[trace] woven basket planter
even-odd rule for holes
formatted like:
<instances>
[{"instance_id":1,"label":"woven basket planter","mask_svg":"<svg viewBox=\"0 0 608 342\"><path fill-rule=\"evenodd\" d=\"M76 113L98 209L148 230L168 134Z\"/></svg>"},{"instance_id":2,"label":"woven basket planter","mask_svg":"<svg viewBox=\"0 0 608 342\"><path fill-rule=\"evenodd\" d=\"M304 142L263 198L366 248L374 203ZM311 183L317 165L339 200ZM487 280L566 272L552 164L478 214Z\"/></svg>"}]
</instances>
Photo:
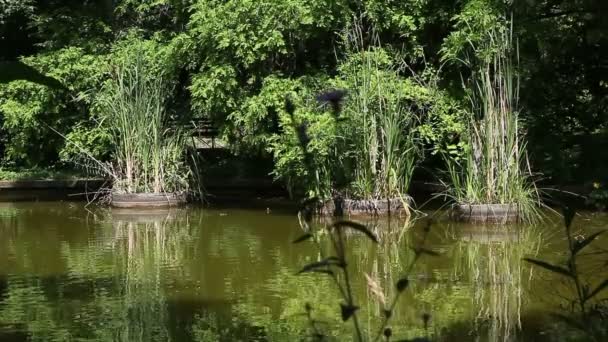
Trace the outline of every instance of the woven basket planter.
<instances>
[{"instance_id":1,"label":"woven basket planter","mask_svg":"<svg viewBox=\"0 0 608 342\"><path fill-rule=\"evenodd\" d=\"M119 208L163 208L179 206L185 204L187 199L185 194L159 193L142 193L128 194L112 193L111 200L111 206Z\"/></svg>"},{"instance_id":2,"label":"woven basket planter","mask_svg":"<svg viewBox=\"0 0 608 342\"><path fill-rule=\"evenodd\" d=\"M518 222L519 218L519 210L517 204L477 204L473 205L469 204L457 204L453 206L453 215L455 219L462 222L479 223L505 224Z\"/></svg>"},{"instance_id":3,"label":"woven basket planter","mask_svg":"<svg viewBox=\"0 0 608 342\"><path fill-rule=\"evenodd\" d=\"M360 200L335 198L322 203L318 209L318 214L324 216L365 216L404 215L408 212L404 207L402 200L398 198L371 200Z\"/></svg>"}]
</instances>

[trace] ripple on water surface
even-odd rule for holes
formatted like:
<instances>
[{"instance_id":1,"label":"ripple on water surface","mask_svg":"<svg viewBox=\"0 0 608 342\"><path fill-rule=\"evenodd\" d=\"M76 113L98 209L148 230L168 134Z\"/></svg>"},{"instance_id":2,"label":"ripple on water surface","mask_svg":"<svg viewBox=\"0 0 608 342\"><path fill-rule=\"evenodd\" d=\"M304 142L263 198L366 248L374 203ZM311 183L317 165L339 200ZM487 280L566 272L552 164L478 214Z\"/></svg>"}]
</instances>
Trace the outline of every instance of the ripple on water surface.
<instances>
[{"instance_id":1,"label":"ripple on water surface","mask_svg":"<svg viewBox=\"0 0 608 342\"><path fill-rule=\"evenodd\" d=\"M143 341L294 340L306 333L307 321L303 315L305 303L310 302L318 319L327 321L332 333L349 337L350 325L341 324L339 317L339 298L335 287L328 277L316 275L296 276L297 271L308 263L319 260L321 254L311 243L291 244L301 233L296 216L245 210L212 210L196 208L138 212L84 206L80 203L3 203L0 207L0 340L56 340ZM559 218L536 227L484 227L438 222L432 228L424 247L441 255L423 257L410 275L410 286L394 312L394 333L400 337L411 337L425 333L420 315L431 314L428 332L440 340L542 340L547 329L544 320L559 304L560 279L521 262L523 257L532 256L558 262L563 255L565 240ZM395 294L394 285L414 256L412 249L423 235L424 220L410 226L398 221L367 220L366 225L378 235L380 242L376 246L359 234L347 234L348 260L363 327L371 329L381 316L382 303ZM585 214L577 218L576 233L583 237L608 225L608 216L600 214ZM599 276L606 273L597 270L606 259L607 237L602 235L595 243L597 255L586 265ZM327 235L321 235L322 248L330 247Z\"/></svg>"}]
</instances>

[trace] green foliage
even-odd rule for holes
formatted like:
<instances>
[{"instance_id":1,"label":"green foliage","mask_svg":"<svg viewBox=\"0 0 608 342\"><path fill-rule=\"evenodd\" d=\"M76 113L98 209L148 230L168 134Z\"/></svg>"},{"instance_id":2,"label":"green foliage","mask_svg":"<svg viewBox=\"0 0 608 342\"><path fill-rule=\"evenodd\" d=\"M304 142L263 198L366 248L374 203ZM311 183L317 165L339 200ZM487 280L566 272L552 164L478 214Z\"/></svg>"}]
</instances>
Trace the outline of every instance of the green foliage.
<instances>
[{"instance_id":1,"label":"green foliage","mask_svg":"<svg viewBox=\"0 0 608 342\"><path fill-rule=\"evenodd\" d=\"M500 52L499 42L492 42L488 36L489 32L504 30L508 25L507 21L503 14L504 12L501 8L502 0L470 0L465 3L462 10L451 19L454 21L454 29L445 40L441 50L442 59L449 61L458 61L470 67L478 66L477 61L487 61L493 58L495 54Z\"/></svg>"},{"instance_id":2,"label":"green foliage","mask_svg":"<svg viewBox=\"0 0 608 342\"><path fill-rule=\"evenodd\" d=\"M358 45L362 38L355 29L354 37L348 37L348 44L353 44L350 54L338 67L339 73L335 84L349 91L343 114L346 121L340 134L345 139L344 152L351 159L348 163L353 170L354 186L351 190L355 196L365 198L385 198L389 196L406 196L415 166L423 159L426 151L434 154L447 148L453 137L459 135L463 130L464 126L462 122L463 114L454 101L429 81L422 80L416 74L405 77L401 74L410 72L401 65L397 56L392 55L377 43L366 49Z\"/></svg>"},{"instance_id":3,"label":"green foliage","mask_svg":"<svg viewBox=\"0 0 608 342\"><path fill-rule=\"evenodd\" d=\"M245 150L263 149L273 156L275 163L274 176L285 181L294 194L299 190L309 197L329 198L334 189L346 191L352 196L369 199L385 196L405 195L414 167L423 158L423 151L428 149L433 154L448 148L451 137L459 135L463 127L462 112L448 96L434 87L400 75L395 58L386 50L378 46L362 52L352 51L338 66L338 74L332 78L319 75L292 78L266 77L258 94L242 100L242 105L229 116L230 123L234 126L239 146ZM321 107L314 99L319 89L344 88L347 93L342 110L337 117L330 106ZM304 129L308 138L307 147L310 151L309 160L305 160L299 141L299 129ZM292 116L283 108L287 96L296 108ZM310 173L307 163L315 170Z\"/></svg>"},{"instance_id":4,"label":"green foliage","mask_svg":"<svg viewBox=\"0 0 608 342\"><path fill-rule=\"evenodd\" d=\"M26 169L20 168L16 170L3 168L0 168L0 180L7 181L30 180L55 180L74 179L83 178L82 174L70 170L66 170L45 168L36 168Z\"/></svg>"},{"instance_id":5,"label":"green foliage","mask_svg":"<svg viewBox=\"0 0 608 342\"><path fill-rule=\"evenodd\" d=\"M331 114L320 111L314 97L312 89L318 88L319 78L282 79L270 75L264 82L259 95L250 97L243 103L242 110L231 114L230 119L235 126L239 128L239 138L243 146L247 149L264 148L266 152L271 154L275 162L274 173L275 177L284 180L293 192L304 191L310 196L328 197L332 184L330 172L334 170L335 164L331 159L336 157L336 129L337 125ZM308 135L315 138L310 140L308 147L313 152L310 162L316 169L315 174L310 174L305 166L304 156L301 150L298 138L298 129L299 125L305 125ZM297 106L293 117L285 111L285 99L287 95ZM302 187L310 179L315 179L310 185Z\"/></svg>"},{"instance_id":6,"label":"green foliage","mask_svg":"<svg viewBox=\"0 0 608 342\"><path fill-rule=\"evenodd\" d=\"M608 3L602 0L552 1L541 0L537 1L517 1L513 2L520 46L521 62L521 101L526 110L521 117L526 124L533 167L541 171L551 183L583 183L600 179L607 174L606 161L595 151L604 150L608 142L607 133L606 99L608 70L605 66L603 48L608 42L608 22L604 19Z\"/></svg>"},{"instance_id":7,"label":"green foliage","mask_svg":"<svg viewBox=\"0 0 608 342\"><path fill-rule=\"evenodd\" d=\"M327 63L329 58L334 59L329 48L317 52L319 61L309 60L297 61L309 53L307 49L332 39L333 31L345 18L346 4L342 1L303 1L297 0L277 2L273 1L228 1L200 0L193 4L188 33L196 43L194 48L198 53L195 57L200 68L194 75L190 90L192 94L192 108L196 113L221 118L241 109L242 102L249 96L255 96L265 83L264 79L270 75L280 78L291 74L301 68L308 69L310 64L320 64Z\"/></svg>"},{"instance_id":8,"label":"green foliage","mask_svg":"<svg viewBox=\"0 0 608 342\"><path fill-rule=\"evenodd\" d=\"M90 90L101 84L105 67L106 56L90 55L78 47L67 48L21 59L26 64L47 75L56 79L65 85L66 89L56 89L22 80L0 85L0 110L3 114L2 130L5 136L11 138L5 140L4 162L18 166L50 165L57 161L58 151L65 143L50 127L61 132L68 133L76 123L86 120L88 116L87 109L91 103Z\"/></svg>"},{"instance_id":9,"label":"green foliage","mask_svg":"<svg viewBox=\"0 0 608 342\"><path fill-rule=\"evenodd\" d=\"M372 179L405 193L412 166L422 162L435 169L436 155L447 155L463 165L471 140L463 136L468 124L463 104L473 91L460 89L461 79L468 80L481 64L496 55L498 47L487 43L487 33L506 29L511 20L502 14L513 12L513 32L519 39L520 65L514 76L521 81L520 127L530 139L530 168L543 171L552 183L601 179L607 161L589 152L606 145L606 71L601 48L607 40L605 19L606 4L604 0L548 1L465 0L457 3L434 0L368 0L356 2L344 0L227 0L89 0L73 3L62 1L0 1L0 44L0 82L23 80L0 85L1 163L16 166L49 166L78 155L48 125L102 159L111 153L98 122L98 109L90 100L109 76L108 60L125 58L135 41L146 41L149 58L158 60L153 69L167 82L169 116L183 121L193 116L211 117L235 150L271 154L279 164L274 174L295 188L302 187L301 177L309 177L301 167L294 137L279 110L280 87L291 90L301 102L297 120L309 121L311 130L322 131L316 164L320 171L313 192L326 195L331 187L347 189L361 197L377 196L388 191L375 185ZM353 94L344 110L353 110L362 89L354 84L366 58L373 61L388 97L382 100L394 107L390 111L401 125L411 125L410 115L417 117L416 127L409 127L406 142L414 141L416 153L400 161L385 154L392 167L378 166L384 176L364 176L355 176L351 163L362 158L362 144L349 135L361 127L353 120L334 123L313 104L312 95L324 88L346 88ZM284 135L266 131L273 113L264 113L265 102L278 113L277 122L284 126ZM342 36L356 25L360 26L357 51ZM383 138L378 135L380 157Z\"/></svg>"}]
</instances>

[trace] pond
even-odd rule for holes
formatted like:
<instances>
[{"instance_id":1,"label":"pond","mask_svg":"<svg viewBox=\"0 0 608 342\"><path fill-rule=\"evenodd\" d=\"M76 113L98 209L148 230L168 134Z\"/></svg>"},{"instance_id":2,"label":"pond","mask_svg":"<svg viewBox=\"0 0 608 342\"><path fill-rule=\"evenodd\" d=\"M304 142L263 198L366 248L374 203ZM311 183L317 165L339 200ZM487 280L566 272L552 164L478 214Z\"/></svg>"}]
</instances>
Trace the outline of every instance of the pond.
<instances>
[{"instance_id":1,"label":"pond","mask_svg":"<svg viewBox=\"0 0 608 342\"><path fill-rule=\"evenodd\" d=\"M82 203L57 202L53 203L0 203L0 341L303 341L311 332L305 309L307 302L324 331L339 341L352 340L352 323L341 323L339 295L333 283L323 274L296 275L303 265L320 259L319 249L311 242L291 243L302 234L296 215L261 211L189 208L170 211L137 212L86 206ZM396 306L391 323L395 337L400 339L427 335L438 341L550 341L569 329L557 324L551 313L559 311L564 297L570 295L562 278L529 265L521 258L532 257L558 262L563 259L565 244L562 222L557 216L549 214L543 225L500 228L471 226L440 221L432 225L425 247L440 256L423 255L409 275L410 284ZM348 259L360 322L364 329L376 333L384 301L389 301L396 292L394 285L414 256L411 247L420 243L426 222L422 219L413 224L384 219L366 223L381 237L377 246L360 233L347 235ZM602 236L590 247L584 271L592 277L604 276L608 236ZM608 226L608 215L583 214L576 218L576 232L583 235ZM430 318L426 325L421 317L425 314Z\"/></svg>"}]
</instances>

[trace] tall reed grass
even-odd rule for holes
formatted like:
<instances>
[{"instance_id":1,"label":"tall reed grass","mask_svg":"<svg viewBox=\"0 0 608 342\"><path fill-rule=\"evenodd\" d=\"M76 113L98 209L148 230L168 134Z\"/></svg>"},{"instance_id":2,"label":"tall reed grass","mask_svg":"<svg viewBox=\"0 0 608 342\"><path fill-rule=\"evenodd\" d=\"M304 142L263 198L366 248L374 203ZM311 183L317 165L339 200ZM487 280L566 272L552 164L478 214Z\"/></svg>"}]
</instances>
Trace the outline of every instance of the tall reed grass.
<instances>
[{"instance_id":1,"label":"tall reed grass","mask_svg":"<svg viewBox=\"0 0 608 342\"><path fill-rule=\"evenodd\" d=\"M98 103L101 110L101 124L106 126L110 131L115 149L112 162L106 169L114 179L113 190L125 193L152 192L157 193L186 191L189 187L190 170L186 162L187 135L178 129L171 128L168 124L168 117L165 105L167 94L167 88L161 77L151 73L142 51L136 51L132 59L126 60L115 66L110 82L106 84L98 99Z\"/></svg>"},{"instance_id":2,"label":"tall reed grass","mask_svg":"<svg viewBox=\"0 0 608 342\"><path fill-rule=\"evenodd\" d=\"M350 85L349 100L344 112L353 123L344 134L350 146L353 164L357 166L354 171L353 191L356 198L373 199L407 197L407 193L416 162L420 153L415 135L415 128L419 122L419 118L410 108L404 94L405 81L399 74L399 68L381 47L378 38L372 33L371 43L367 42L361 25L355 25L353 29L347 34L345 40L355 67L346 72L347 81Z\"/></svg>"},{"instance_id":3,"label":"tall reed grass","mask_svg":"<svg viewBox=\"0 0 608 342\"><path fill-rule=\"evenodd\" d=\"M474 62L468 61L468 65L476 66L472 74L469 95L472 111L469 124L467 140L470 145L465 151L463 160L457 161L447 157L448 173L451 184L447 193L457 202L467 204L517 204L523 219L529 221L539 217L539 197L531 175L526 153L526 143L521 130L518 109L519 87L519 78L516 71L516 64L519 59L517 45L513 40L512 27L500 27L488 31L483 44L475 45L470 42L474 54L478 60Z\"/></svg>"}]
</instances>

